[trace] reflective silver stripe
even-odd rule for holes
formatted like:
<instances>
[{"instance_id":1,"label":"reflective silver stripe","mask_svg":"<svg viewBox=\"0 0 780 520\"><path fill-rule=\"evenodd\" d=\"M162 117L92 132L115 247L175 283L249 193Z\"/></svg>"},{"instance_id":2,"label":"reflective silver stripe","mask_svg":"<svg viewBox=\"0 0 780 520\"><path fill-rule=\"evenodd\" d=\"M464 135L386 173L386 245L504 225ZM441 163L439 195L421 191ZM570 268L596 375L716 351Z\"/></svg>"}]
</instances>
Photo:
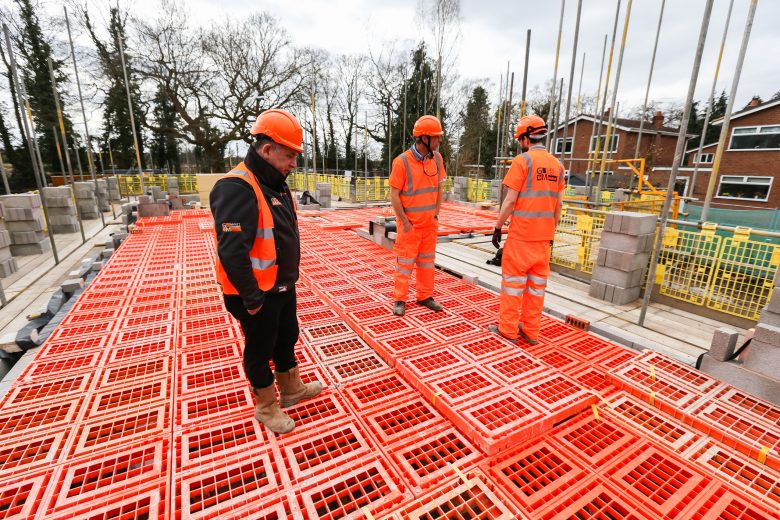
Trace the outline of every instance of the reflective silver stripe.
<instances>
[{"instance_id":1,"label":"reflective silver stripe","mask_svg":"<svg viewBox=\"0 0 780 520\"><path fill-rule=\"evenodd\" d=\"M238 175L242 176L247 177L249 176L248 172L238 169L233 169L227 174L232 175Z\"/></svg>"},{"instance_id":2,"label":"reflective silver stripe","mask_svg":"<svg viewBox=\"0 0 780 520\"><path fill-rule=\"evenodd\" d=\"M407 276L411 276L412 272L412 270L408 270L400 268L399 266L395 266L395 270L399 273Z\"/></svg>"},{"instance_id":3,"label":"reflective silver stripe","mask_svg":"<svg viewBox=\"0 0 780 520\"><path fill-rule=\"evenodd\" d=\"M547 197L558 198L558 191L541 190L539 191L526 191L518 193L518 198L540 198Z\"/></svg>"},{"instance_id":4,"label":"reflective silver stripe","mask_svg":"<svg viewBox=\"0 0 780 520\"><path fill-rule=\"evenodd\" d=\"M544 218L554 218L555 215L554 212L532 212L526 211L516 210L512 212L512 216L516 217L527 218L532 218L530 219L537 218L541 219Z\"/></svg>"},{"instance_id":5,"label":"reflective silver stripe","mask_svg":"<svg viewBox=\"0 0 780 520\"><path fill-rule=\"evenodd\" d=\"M397 261L399 264L406 265L413 265L415 261L415 258L397 257Z\"/></svg>"},{"instance_id":6,"label":"reflective silver stripe","mask_svg":"<svg viewBox=\"0 0 780 520\"><path fill-rule=\"evenodd\" d=\"M422 253L418 254L418 258L435 258L435 252L432 252L428 253Z\"/></svg>"},{"instance_id":7,"label":"reflective silver stripe","mask_svg":"<svg viewBox=\"0 0 780 520\"><path fill-rule=\"evenodd\" d=\"M523 288L518 289L518 288L507 287L502 285L501 291L511 296L522 296L524 292L525 289Z\"/></svg>"},{"instance_id":8,"label":"reflective silver stripe","mask_svg":"<svg viewBox=\"0 0 780 520\"><path fill-rule=\"evenodd\" d=\"M423 206L403 207L405 213L411 213L428 211L437 209L435 204L431 205Z\"/></svg>"},{"instance_id":9,"label":"reflective silver stripe","mask_svg":"<svg viewBox=\"0 0 780 520\"><path fill-rule=\"evenodd\" d=\"M502 275L503 282L504 281L510 283L525 284L527 280L528 279L524 276L518 276Z\"/></svg>"},{"instance_id":10,"label":"reflective silver stripe","mask_svg":"<svg viewBox=\"0 0 780 520\"><path fill-rule=\"evenodd\" d=\"M435 263L433 262L423 262L417 261L417 267L420 268L435 268Z\"/></svg>"},{"instance_id":11,"label":"reflective silver stripe","mask_svg":"<svg viewBox=\"0 0 780 520\"><path fill-rule=\"evenodd\" d=\"M406 192L410 193L414 191L413 186L412 175L409 167L408 160L405 153L401 153L401 157L405 167L407 179Z\"/></svg>"},{"instance_id":12,"label":"reflective silver stripe","mask_svg":"<svg viewBox=\"0 0 780 520\"><path fill-rule=\"evenodd\" d=\"M438 186L432 187L423 188L411 191L404 191L400 192L400 195L407 196L411 196L423 194L427 193L438 192L439 188Z\"/></svg>"},{"instance_id":13,"label":"reflective silver stripe","mask_svg":"<svg viewBox=\"0 0 780 520\"><path fill-rule=\"evenodd\" d=\"M273 228L258 228L256 234L257 238L269 239L274 237L273 232Z\"/></svg>"},{"instance_id":14,"label":"reflective silver stripe","mask_svg":"<svg viewBox=\"0 0 780 520\"><path fill-rule=\"evenodd\" d=\"M526 162L527 170L526 184L524 192L530 192L532 189L532 180L533 182L532 173L532 158L527 153L523 153L522 156Z\"/></svg>"},{"instance_id":15,"label":"reflective silver stripe","mask_svg":"<svg viewBox=\"0 0 780 520\"><path fill-rule=\"evenodd\" d=\"M527 288L526 286L526 291L535 296L542 297L543 297L545 292L544 289L536 289L532 287L528 286Z\"/></svg>"},{"instance_id":16,"label":"reflective silver stripe","mask_svg":"<svg viewBox=\"0 0 780 520\"><path fill-rule=\"evenodd\" d=\"M276 260L264 260L256 258L250 257L251 262L253 269L257 269L260 270L267 269L275 265L276 265Z\"/></svg>"},{"instance_id":17,"label":"reflective silver stripe","mask_svg":"<svg viewBox=\"0 0 780 520\"><path fill-rule=\"evenodd\" d=\"M528 279L535 284L543 287L547 285L547 279L540 277L534 275L529 273L528 275Z\"/></svg>"}]
</instances>

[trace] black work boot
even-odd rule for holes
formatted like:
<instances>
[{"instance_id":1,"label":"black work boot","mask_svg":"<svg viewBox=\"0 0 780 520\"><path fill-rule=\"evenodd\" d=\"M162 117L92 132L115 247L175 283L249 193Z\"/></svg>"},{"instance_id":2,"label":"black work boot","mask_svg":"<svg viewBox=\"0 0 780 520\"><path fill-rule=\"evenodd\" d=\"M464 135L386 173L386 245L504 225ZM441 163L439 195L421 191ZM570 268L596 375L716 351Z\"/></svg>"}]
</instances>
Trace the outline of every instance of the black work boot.
<instances>
[{"instance_id":1,"label":"black work boot","mask_svg":"<svg viewBox=\"0 0 780 520\"><path fill-rule=\"evenodd\" d=\"M426 307L435 312L443 311L443 306L439 303L434 300L432 296L425 299L416 301L418 304Z\"/></svg>"},{"instance_id":2,"label":"black work boot","mask_svg":"<svg viewBox=\"0 0 780 520\"><path fill-rule=\"evenodd\" d=\"M393 314L397 316L403 316L405 313L405 302L401 301L396 301L393 308Z\"/></svg>"},{"instance_id":3,"label":"black work boot","mask_svg":"<svg viewBox=\"0 0 780 520\"><path fill-rule=\"evenodd\" d=\"M499 329L498 325L492 324L487 327L489 331L498 335L508 341L515 344L518 343L516 339L509 338L503 335L499 330Z\"/></svg>"},{"instance_id":4,"label":"black work boot","mask_svg":"<svg viewBox=\"0 0 780 520\"><path fill-rule=\"evenodd\" d=\"M538 344L539 342L538 340L532 339L523 331L522 324L518 324L518 330L519 334L523 341L533 346Z\"/></svg>"}]
</instances>

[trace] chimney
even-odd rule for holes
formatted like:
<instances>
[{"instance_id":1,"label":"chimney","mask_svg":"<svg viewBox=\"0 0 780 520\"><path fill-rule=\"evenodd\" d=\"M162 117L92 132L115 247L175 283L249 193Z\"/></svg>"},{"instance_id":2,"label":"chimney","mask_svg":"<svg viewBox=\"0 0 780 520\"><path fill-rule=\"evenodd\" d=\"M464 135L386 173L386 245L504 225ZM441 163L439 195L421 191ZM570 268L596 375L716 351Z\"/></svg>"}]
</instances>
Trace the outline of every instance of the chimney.
<instances>
[{"instance_id":1,"label":"chimney","mask_svg":"<svg viewBox=\"0 0 780 520\"><path fill-rule=\"evenodd\" d=\"M753 96L753 97L749 103L748 106L750 107L754 107L758 105L762 102L761 98L758 96Z\"/></svg>"},{"instance_id":2,"label":"chimney","mask_svg":"<svg viewBox=\"0 0 780 520\"><path fill-rule=\"evenodd\" d=\"M664 121L664 117L662 112L661 111L657 111L654 115L652 119L652 127L658 129L662 128Z\"/></svg>"},{"instance_id":3,"label":"chimney","mask_svg":"<svg viewBox=\"0 0 780 520\"><path fill-rule=\"evenodd\" d=\"M603 120L607 120L609 119L611 107L607 107L603 114L602 118Z\"/></svg>"}]
</instances>

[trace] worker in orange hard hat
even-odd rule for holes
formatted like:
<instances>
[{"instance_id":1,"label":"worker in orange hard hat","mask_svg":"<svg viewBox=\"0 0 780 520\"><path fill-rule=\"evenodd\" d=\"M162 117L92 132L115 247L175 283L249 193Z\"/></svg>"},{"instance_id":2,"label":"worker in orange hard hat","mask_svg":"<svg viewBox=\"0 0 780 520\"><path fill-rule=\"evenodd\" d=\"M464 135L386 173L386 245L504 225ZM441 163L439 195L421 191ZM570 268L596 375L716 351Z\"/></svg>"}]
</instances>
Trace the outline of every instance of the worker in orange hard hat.
<instances>
[{"instance_id":1,"label":"worker in orange hard hat","mask_svg":"<svg viewBox=\"0 0 780 520\"><path fill-rule=\"evenodd\" d=\"M323 385L318 381L302 383L293 349L299 337L295 284L299 278L300 244L295 205L292 194L285 181L288 174L296 167L298 154L302 152L303 130L297 119L287 111L272 108L259 115L249 132L255 138L243 161L216 183L210 194L210 204L215 223L217 243L217 280L222 289L226 309L239 321L245 338L244 367L256 401L254 417L274 433L287 433L295 427L294 421L282 411L276 399L274 378L268 361L273 360L279 388L281 407L288 407L320 393Z\"/></svg>"},{"instance_id":2,"label":"worker in orange hard hat","mask_svg":"<svg viewBox=\"0 0 780 520\"><path fill-rule=\"evenodd\" d=\"M523 153L515 157L503 182L507 190L493 234L493 245L499 249L502 236L502 226L511 213L509 230L502 256L502 282L500 298L500 314L498 326L492 324L489 329L513 341L520 337L529 344L537 344L548 276L550 271L549 264L550 250L562 209L565 170L561 162L548 152L542 143L548 131L545 121L536 114L520 118L515 134Z\"/></svg>"},{"instance_id":3,"label":"worker in orange hard hat","mask_svg":"<svg viewBox=\"0 0 780 520\"><path fill-rule=\"evenodd\" d=\"M396 258L393 314L400 316L405 315L409 281L413 269L416 264L416 297L417 303L437 312L442 311L443 307L433 299L435 269L434 265L438 227L438 218L442 197L442 184L447 175L438 149L444 133L440 122L435 116L425 115L416 120L413 130L415 141L410 148L394 159L390 179L390 197L397 220L397 236L394 248Z\"/></svg>"}]
</instances>

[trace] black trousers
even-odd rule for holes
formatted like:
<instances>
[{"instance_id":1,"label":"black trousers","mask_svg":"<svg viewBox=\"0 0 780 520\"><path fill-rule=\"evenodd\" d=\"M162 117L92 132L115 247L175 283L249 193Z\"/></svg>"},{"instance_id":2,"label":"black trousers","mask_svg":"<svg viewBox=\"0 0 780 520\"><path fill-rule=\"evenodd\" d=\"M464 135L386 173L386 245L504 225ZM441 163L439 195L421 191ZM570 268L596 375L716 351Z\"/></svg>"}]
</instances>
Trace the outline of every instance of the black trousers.
<instances>
[{"instance_id":1,"label":"black trousers","mask_svg":"<svg viewBox=\"0 0 780 520\"><path fill-rule=\"evenodd\" d=\"M244 306L242 299L238 296L224 295L224 302L229 313L239 321L245 338L245 345L243 358L245 371L251 385L257 388L263 388L274 384L274 377L268 362L273 359L276 371L285 372L297 366L294 350L299 334L299 329L296 310L297 304L295 289L291 291L277 294L266 293L264 305L256 315L250 315Z\"/></svg>"}]
</instances>

